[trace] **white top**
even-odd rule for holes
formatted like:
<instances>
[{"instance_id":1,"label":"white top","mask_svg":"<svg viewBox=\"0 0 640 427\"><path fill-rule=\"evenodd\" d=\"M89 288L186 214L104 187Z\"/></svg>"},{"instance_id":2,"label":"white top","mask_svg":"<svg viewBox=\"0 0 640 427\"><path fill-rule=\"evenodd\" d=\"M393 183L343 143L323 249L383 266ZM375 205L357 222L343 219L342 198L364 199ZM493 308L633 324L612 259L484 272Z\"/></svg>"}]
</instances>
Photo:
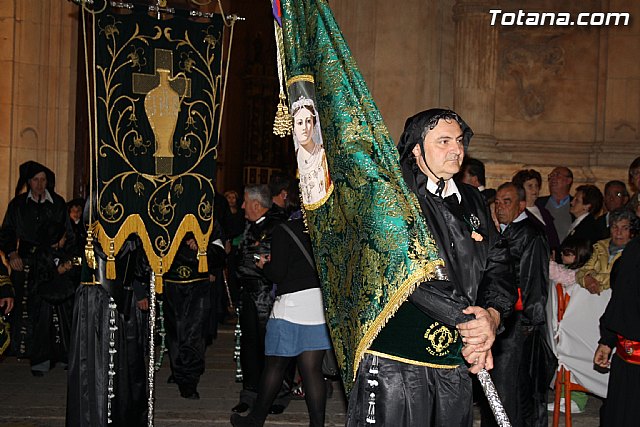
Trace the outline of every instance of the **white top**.
<instances>
[{"instance_id":1,"label":"white top","mask_svg":"<svg viewBox=\"0 0 640 427\"><path fill-rule=\"evenodd\" d=\"M528 207L525 209L528 211L536 217L542 224L546 225L546 224L541 214L540 209L536 205Z\"/></svg>"},{"instance_id":2,"label":"white top","mask_svg":"<svg viewBox=\"0 0 640 427\"><path fill-rule=\"evenodd\" d=\"M286 294L277 297L274 303L270 317L274 319L282 319L294 323L304 325L309 325L326 324L325 319L323 301L320 288L313 288Z\"/></svg>"},{"instance_id":3,"label":"white top","mask_svg":"<svg viewBox=\"0 0 640 427\"><path fill-rule=\"evenodd\" d=\"M31 191L30 189L28 192L27 198L29 198L35 202L38 203L43 203L46 201L50 201L48 202L53 203L53 201L52 197L47 189L45 189L44 194L44 198L43 196L40 200L36 200Z\"/></svg>"}]
</instances>

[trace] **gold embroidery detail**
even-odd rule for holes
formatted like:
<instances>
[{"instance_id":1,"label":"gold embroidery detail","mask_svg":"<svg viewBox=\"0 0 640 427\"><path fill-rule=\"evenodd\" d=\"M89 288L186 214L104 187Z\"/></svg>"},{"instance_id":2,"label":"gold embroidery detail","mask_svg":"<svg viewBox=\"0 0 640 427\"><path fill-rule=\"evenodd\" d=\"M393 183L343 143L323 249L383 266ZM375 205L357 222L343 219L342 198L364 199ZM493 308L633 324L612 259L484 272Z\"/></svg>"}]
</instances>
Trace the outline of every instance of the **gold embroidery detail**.
<instances>
[{"instance_id":1,"label":"gold embroidery detail","mask_svg":"<svg viewBox=\"0 0 640 427\"><path fill-rule=\"evenodd\" d=\"M181 279L185 279L189 278L192 274L192 269L186 266L181 266L176 269L178 275Z\"/></svg>"},{"instance_id":2,"label":"gold embroidery detail","mask_svg":"<svg viewBox=\"0 0 640 427\"><path fill-rule=\"evenodd\" d=\"M449 346L457 340L458 336L458 332L455 329L452 334L451 329L437 322L433 322L423 336L430 342L430 346L425 348L429 354L436 356L446 356L450 351Z\"/></svg>"},{"instance_id":3,"label":"gold embroidery detail","mask_svg":"<svg viewBox=\"0 0 640 427\"><path fill-rule=\"evenodd\" d=\"M308 82L314 83L314 78L312 75L308 75L304 74L306 75L300 75L292 77L288 80L287 81L286 85L288 87L297 82L303 81Z\"/></svg>"}]
</instances>

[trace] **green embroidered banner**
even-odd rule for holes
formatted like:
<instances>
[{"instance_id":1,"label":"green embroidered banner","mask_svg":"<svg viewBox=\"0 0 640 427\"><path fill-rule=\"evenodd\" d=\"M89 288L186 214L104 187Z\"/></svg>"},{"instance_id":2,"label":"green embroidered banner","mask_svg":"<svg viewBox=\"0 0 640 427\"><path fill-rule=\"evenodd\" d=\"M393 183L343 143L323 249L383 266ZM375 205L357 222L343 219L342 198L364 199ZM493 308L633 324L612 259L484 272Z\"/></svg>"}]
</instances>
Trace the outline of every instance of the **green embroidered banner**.
<instances>
[{"instance_id":1,"label":"green embroidered banner","mask_svg":"<svg viewBox=\"0 0 640 427\"><path fill-rule=\"evenodd\" d=\"M314 246L314 253L321 280L330 331L346 390L350 391L361 358L385 323L420 282L432 276L436 265L442 263L438 256L436 245L420 212L417 199L406 186L400 172L396 148L325 0L283 0L282 5L282 19L285 57L291 112L294 118L294 137L301 176L301 185L308 224ZM310 171L303 181L303 169ZM324 171L323 156L329 171ZM314 130L313 125L321 127L321 132ZM317 165L317 173L308 165Z\"/></svg>"},{"instance_id":2,"label":"green embroidered banner","mask_svg":"<svg viewBox=\"0 0 640 427\"><path fill-rule=\"evenodd\" d=\"M157 289L161 290L162 274L168 271L183 236L189 232L193 233L199 245L200 271L206 271L205 249L213 224L214 177L216 169L222 35L222 19L218 16L208 23L200 23L178 16L165 20L154 19L145 13L115 14L108 9L96 16L95 31L97 126L97 144L94 162L97 166L97 236L110 262L130 233L138 233L142 239L146 254L157 277ZM115 274L113 263L107 262L107 276Z\"/></svg>"}]
</instances>

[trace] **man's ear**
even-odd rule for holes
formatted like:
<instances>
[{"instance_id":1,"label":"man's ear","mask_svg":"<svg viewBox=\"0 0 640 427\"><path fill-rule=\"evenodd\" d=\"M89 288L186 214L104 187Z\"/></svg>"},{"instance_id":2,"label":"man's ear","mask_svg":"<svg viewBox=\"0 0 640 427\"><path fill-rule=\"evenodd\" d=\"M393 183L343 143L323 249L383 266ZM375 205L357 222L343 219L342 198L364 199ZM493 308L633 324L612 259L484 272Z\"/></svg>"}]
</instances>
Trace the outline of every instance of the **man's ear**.
<instances>
[{"instance_id":1,"label":"man's ear","mask_svg":"<svg viewBox=\"0 0 640 427\"><path fill-rule=\"evenodd\" d=\"M522 213L526 208L526 200L524 200L519 202L519 212Z\"/></svg>"},{"instance_id":2,"label":"man's ear","mask_svg":"<svg viewBox=\"0 0 640 427\"><path fill-rule=\"evenodd\" d=\"M412 152L412 154L416 157L420 157L422 153L421 152L421 148L419 144L417 144L413 147Z\"/></svg>"}]
</instances>

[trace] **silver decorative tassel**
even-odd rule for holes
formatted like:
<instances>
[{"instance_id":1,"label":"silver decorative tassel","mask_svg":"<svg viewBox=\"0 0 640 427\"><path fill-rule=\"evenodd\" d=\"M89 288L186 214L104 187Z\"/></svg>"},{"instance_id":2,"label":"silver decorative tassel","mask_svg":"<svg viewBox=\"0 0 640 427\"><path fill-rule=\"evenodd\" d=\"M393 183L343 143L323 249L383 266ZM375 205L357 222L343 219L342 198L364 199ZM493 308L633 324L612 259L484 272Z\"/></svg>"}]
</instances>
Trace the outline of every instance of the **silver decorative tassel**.
<instances>
[{"instance_id":1,"label":"silver decorative tassel","mask_svg":"<svg viewBox=\"0 0 640 427\"><path fill-rule=\"evenodd\" d=\"M500 427L512 427L499 397L497 391L487 370L483 369L478 372L477 376L482 386L484 392L497 422Z\"/></svg>"},{"instance_id":2,"label":"silver decorative tassel","mask_svg":"<svg viewBox=\"0 0 640 427\"><path fill-rule=\"evenodd\" d=\"M149 350L148 373L148 388L149 392L148 401L148 427L153 427L154 423L154 401L155 359L155 328L156 306L155 277L155 272L152 271L149 287L150 294L149 315Z\"/></svg>"},{"instance_id":3,"label":"silver decorative tassel","mask_svg":"<svg viewBox=\"0 0 640 427\"><path fill-rule=\"evenodd\" d=\"M234 333L235 338L235 342L234 355L233 357L236 364L235 382L239 383L243 381L243 375L240 357L241 345L241 339L242 333L240 323L240 307L236 307L236 312L237 320Z\"/></svg>"},{"instance_id":4,"label":"silver decorative tassel","mask_svg":"<svg viewBox=\"0 0 640 427\"><path fill-rule=\"evenodd\" d=\"M115 355L117 352L115 345L116 345L116 332L118 329L116 322L116 311L117 305L110 295L108 304L109 310L109 353L108 376L107 399L107 421L110 425L112 422L111 415L112 401L115 396L114 389L114 378L116 374L115 367Z\"/></svg>"},{"instance_id":5,"label":"silver decorative tassel","mask_svg":"<svg viewBox=\"0 0 640 427\"><path fill-rule=\"evenodd\" d=\"M375 408L376 392L378 388L378 374L379 370L378 363L378 355L373 355L372 363L369 369L369 374L367 378L367 387L366 389L369 393L368 408L366 420L367 424L376 424L375 415Z\"/></svg>"}]
</instances>

